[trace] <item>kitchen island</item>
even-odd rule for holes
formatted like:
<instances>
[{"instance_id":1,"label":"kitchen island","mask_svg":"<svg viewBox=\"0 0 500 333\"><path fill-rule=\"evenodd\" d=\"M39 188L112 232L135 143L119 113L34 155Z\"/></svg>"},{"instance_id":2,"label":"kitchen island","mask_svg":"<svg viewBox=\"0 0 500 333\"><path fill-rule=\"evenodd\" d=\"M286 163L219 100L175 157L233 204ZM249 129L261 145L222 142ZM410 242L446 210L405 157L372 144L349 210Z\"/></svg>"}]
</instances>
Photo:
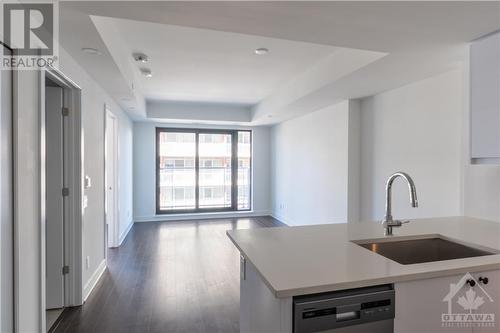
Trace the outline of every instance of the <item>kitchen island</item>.
<instances>
[{"instance_id":1,"label":"kitchen island","mask_svg":"<svg viewBox=\"0 0 500 333\"><path fill-rule=\"evenodd\" d=\"M396 312L394 324L394 332L443 332L448 330L442 327L442 313L448 309L444 299L450 290L450 284L458 284L465 273L471 273L471 279L477 280L484 275L490 277L490 283L480 287L498 300L493 306L495 311L499 309L500 297L500 223L465 217L448 217L444 218L416 219L395 230L393 236L386 236L380 223L369 222L229 231L226 233L241 253L240 328L242 332L294 332L293 303L297 297L372 286L393 285L396 296ZM368 249L358 245L373 242L399 241L435 238L446 240L492 253L488 255L457 259L409 264L401 264L377 253L375 248ZM471 327L459 328L451 327L448 331L473 332ZM423 320L414 314L418 308L419 314L428 317Z\"/></svg>"}]
</instances>

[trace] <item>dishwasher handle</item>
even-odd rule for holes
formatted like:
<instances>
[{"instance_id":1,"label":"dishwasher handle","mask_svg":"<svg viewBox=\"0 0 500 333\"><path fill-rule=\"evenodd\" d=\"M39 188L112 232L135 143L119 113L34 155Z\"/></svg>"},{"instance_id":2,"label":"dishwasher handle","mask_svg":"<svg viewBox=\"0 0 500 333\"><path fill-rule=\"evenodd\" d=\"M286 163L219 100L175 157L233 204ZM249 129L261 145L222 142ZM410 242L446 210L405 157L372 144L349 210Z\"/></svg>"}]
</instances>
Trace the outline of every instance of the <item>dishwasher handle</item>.
<instances>
[{"instance_id":1,"label":"dishwasher handle","mask_svg":"<svg viewBox=\"0 0 500 333\"><path fill-rule=\"evenodd\" d=\"M338 306L336 308L336 321L339 322L345 322L353 320L357 320L360 319L361 315L361 304L348 304L350 305Z\"/></svg>"}]
</instances>

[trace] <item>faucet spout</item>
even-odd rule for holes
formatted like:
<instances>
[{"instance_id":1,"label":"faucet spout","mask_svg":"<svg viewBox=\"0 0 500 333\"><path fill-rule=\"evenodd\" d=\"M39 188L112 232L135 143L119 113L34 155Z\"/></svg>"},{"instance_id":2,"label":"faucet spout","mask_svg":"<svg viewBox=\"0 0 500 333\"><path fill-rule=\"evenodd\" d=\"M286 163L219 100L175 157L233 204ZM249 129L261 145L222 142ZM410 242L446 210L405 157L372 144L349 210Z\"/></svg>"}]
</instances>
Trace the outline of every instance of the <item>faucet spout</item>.
<instances>
[{"instance_id":1,"label":"faucet spout","mask_svg":"<svg viewBox=\"0 0 500 333\"><path fill-rule=\"evenodd\" d=\"M386 235L392 235L392 227L401 225L401 221L394 221L392 215L392 185L395 180L400 177L406 180L408 186L410 198L410 202L411 206L415 208L418 207L418 202L416 188L415 184L411 177L407 173L401 172L397 172L392 175L388 178L386 185L386 210L384 220L383 222L386 228Z\"/></svg>"}]
</instances>

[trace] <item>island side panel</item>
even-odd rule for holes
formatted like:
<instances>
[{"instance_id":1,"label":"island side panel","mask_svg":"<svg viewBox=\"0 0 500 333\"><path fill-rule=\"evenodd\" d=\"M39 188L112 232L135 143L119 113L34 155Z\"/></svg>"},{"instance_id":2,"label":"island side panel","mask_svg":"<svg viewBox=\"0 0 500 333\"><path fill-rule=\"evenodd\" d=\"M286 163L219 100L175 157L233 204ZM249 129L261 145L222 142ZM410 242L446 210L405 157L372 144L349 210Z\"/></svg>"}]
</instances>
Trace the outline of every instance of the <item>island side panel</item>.
<instances>
[{"instance_id":1,"label":"island side panel","mask_svg":"<svg viewBox=\"0 0 500 333\"><path fill-rule=\"evenodd\" d=\"M240 263L241 267L240 282L240 332L247 333L263 332L292 333L292 297L282 298L276 298L274 294L268 287L257 272L254 266L243 258Z\"/></svg>"}]
</instances>

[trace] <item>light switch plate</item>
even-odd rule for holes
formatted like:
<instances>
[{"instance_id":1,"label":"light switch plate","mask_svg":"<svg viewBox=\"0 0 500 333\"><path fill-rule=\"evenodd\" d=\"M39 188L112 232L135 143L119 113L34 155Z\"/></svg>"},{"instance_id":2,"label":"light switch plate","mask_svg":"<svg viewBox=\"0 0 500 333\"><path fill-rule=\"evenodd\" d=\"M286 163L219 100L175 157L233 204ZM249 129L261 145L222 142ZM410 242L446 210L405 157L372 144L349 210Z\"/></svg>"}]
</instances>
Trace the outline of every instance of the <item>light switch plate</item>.
<instances>
[{"instance_id":1,"label":"light switch plate","mask_svg":"<svg viewBox=\"0 0 500 333\"><path fill-rule=\"evenodd\" d=\"M84 188L87 189L91 187L92 186L91 183L91 179L87 174L84 179Z\"/></svg>"}]
</instances>

